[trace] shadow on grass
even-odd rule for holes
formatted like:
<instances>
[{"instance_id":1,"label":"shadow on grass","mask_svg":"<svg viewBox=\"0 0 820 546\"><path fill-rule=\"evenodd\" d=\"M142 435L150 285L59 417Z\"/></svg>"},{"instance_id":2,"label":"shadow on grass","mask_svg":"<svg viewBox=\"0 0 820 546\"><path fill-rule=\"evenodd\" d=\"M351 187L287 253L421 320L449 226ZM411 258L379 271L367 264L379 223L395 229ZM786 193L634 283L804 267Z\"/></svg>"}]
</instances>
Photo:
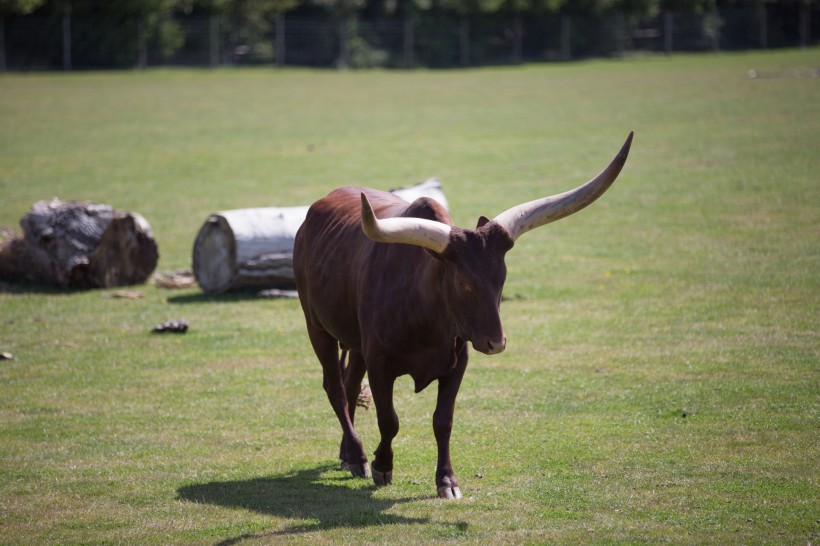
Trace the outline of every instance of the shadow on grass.
<instances>
[{"instance_id":1,"label":"shadow on grass","mask_svg":"<svg viewBox=\"0 0 820 546\"><path fill-rule=\"evenodd\" d=\"M299 300L294 297L289 297L285 295L265 294L265 292L271 292L271 290L248 290L234 290L220 294L207 294L204 292L198 292L186 294L180 294L168 297L168 303L184 304L197 303L227 303L251 300ZM296 287L286 287L278 289L282 291L295 291Z\"/></svg>"},{"instance_id":2,"label":"shadow on grass","mask_svg":"<svg viewBox=\"0 0 820 546\"><path fill-rule=\"evenodd\" d=\"M335 470L335 466L325 465L281 475L246 480L198 484L181 487L177 491L179 500L250 510L263 514L304 521L279 530L267 533L242 535L223 541L222 545L236 544L244 540L269 536L297 534L339 528L359 528L395 524L430 524L429 518L412 518L386 513L392 506L418 499L381 499L373 497L377 487L369 481L367 487L350 488L347 484L354 478ZM457 533L466 531L466 523L455 523Z\"/></svg>"},{"instance_id":3,"label":"shadow on grass","mask_svg":"<svg viewBox=\"0 0 820 546\"><path fill-rule=\"evenodd\" d=\"M170 304L192 304L236 302L259 299L255 292L232 292L227 294L215 295L211 295L200 292L196 293L182 294L168 297L166 301Z\"/></svg>"},{"instance_id":4,"label":"shadow on grass","mask_svg":"<svg viewBox=\"0 0 820 546\"><path fill-rule=\"evenodd\" d=\"M75 294L96 289L83 289L72 287L59 287L41 284L25 280L15 281L0 280L0 293L4 293L24 295L54 295L58 296Z\"/></svg>"},{"instance_id":5,"label":"shadow on grass","mask_svg":"<svg viewBox=\"0 0 820 546\"><path fill-rule=\"evenodd\" d=\"M238 291L232 291L217 295L211 295L201 292L175 295L167 298L168 304L192 304L215 303L226 303L239 302L253 300L277 300L281 299L288 300L296 300L296 298L287 298L265 297L261 296L258 290L254 291L250 290L242 290Z\"/></svg>"}]
</instances>

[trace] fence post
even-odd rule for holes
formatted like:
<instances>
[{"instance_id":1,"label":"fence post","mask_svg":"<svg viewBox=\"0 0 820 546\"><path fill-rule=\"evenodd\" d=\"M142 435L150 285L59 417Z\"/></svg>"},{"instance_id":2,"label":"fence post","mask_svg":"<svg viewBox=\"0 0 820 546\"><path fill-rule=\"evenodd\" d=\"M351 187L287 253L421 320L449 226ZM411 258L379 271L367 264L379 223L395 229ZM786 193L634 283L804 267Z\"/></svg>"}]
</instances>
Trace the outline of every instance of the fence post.
<instances>
[{"instance_id":1,"label":"fence post","mask_svg":"<svg viewBox=\"0 0 820 546\"><path fill-rule=\"evenodd\" d=\"M762 49L767 49L768 35L767 15L767 11L765 5L761 1L758 5L759 31L759 44Z\"/></svg>"},{"instance_id":2,"label":"fence post","mask_svg":"<svg viewBox=\"0 0 820 546\"><path fill-rule=\"evenodd\" d=\"M708 16L711 20L713 27L711 31L711 43L713 51L718 51L720 47L721 22L721 18L717 10L713 10Z\"/></svg>"},{"instance_id":3,"label":"fence post","mask_svg":"<svg viewBox=\"0 0 820 546\"><path fill-rule=\"evenodd\" d=\"M5 18L0 14L0 72L5 72L7 69L6 59L5 42Z\"/></svg>"},{"instance_id":4,"label":"fence post","mask_svg":"<svg viewBox=\"0 0 820 546\"><path fill-rule=\"evenodd\" d=\"M459 32L460 54L460 62L461 66L468 66L470 63L470 21L466 16L462 16Z\"/></svg>"},{"instance_id":5,"label":"fence post","mask_svg":"<svg viewBox=\"0 0 820 546\"><path fill-rule=\"evenodd\" d=\"M411 68L414 64L414 24L411 15L405 15L403 29L403 64L405 68Z\"/></svg>"},{"instance_id":6,"label":"fence post","mask_svg":"<svg viewBox=\"0 0 820 546\"><path fill-rule=\"evenodd\" d=\"M220 62L219 24L219 19L217 15L212 14L209 19L209 64L211 68L215 68L219 66Z\"/></svg>"},{"instance_id":7,"label":"fence post","mask_svg":"<svg viewBox=\"0 0 820 546\"><path fill-rule=\"evenodd\" d=\"M673 48L673 30L674 26L673 17L673 12L670 10L664 10L664 50L667 55L671 55Z\"/></svg>"},{"instance_id":8,"label":"fence post","mask_svg":"<svg viewBox=\"0 0 820 546\"><path fill-rule=\"evenodd\" d=\"M810 40L810 10L808 2L801 2L799 12L799 26L800 46L803 50L806 48Z\"/></svg>"},{"instance_id":9,"label":"fence post","mask_svg":"<svg viewBox=\"0 0 820 546\"><path fill-rule=\"evenodd\" d=\"M276 63L278 67L283 67L285 64L286 47L285 34L285 19L284 15L277 15L275 25L275 45Z\"/></svg>"},{"instance_id":10,"label":"fence post","mask_svg":"<svg viewBox=\"0 0 820 546\"><path fill-rule=\"evenodd\" d=\"M565 61L571 59L571 20L569 14L562 14L561 19L561 59Z\"/></svg>"},{"instance_id":11,"label":"fence post","mask_svg":"<svg viewBox=\"0 0 820 546\"><path fill-rule=\"evenodd\" d=\"M339 48L340 52L338 61L337 62L337 68L341 69L345 69L349 67L349 16L343 16L340 21L339 26Z\"/></svg>"},{"instance_id":12,"label":"fence post","mask_svg":"<svg viewBox=\"0 0 820 546\"><path fill-rule=\"evenodd\" d=\"M512 59L513 63L518 64L522 63L523 33L523 25L520 13L516 13L513 20L513 48Z\"/></svg>"},{"instance_id":13,"label":"fence post","mask_svg":"<svg viewBox=\"0 0 820 546\"><path fill-rule=\"evenodd\" d=\"M147 48L146 25L145 18L139 20L137 30L138 38L138 68L143 69L147 68Z\"/></svg>"},{"instance_id":14,"label":"fence post","mask_svg":"<svg viewBox=\"0 0 820 546\"><path fill-rule=\"evenodd\" d=\"M623 57L625 50L625 20L623 12L619 10L615 15L615 29L616 51L618 57Z\"/></svg>"},{"instance_id":15,"label":"fence post","mask_svg":"<svg viewBox=\"0 0 820 546\"><path fill-rule=\"evenodd\" d=\"M62 20L62 26L63 68L66 72L72 70L71 34L71 18L69 9L65 10Z\"/></svg>"}]
</instances>

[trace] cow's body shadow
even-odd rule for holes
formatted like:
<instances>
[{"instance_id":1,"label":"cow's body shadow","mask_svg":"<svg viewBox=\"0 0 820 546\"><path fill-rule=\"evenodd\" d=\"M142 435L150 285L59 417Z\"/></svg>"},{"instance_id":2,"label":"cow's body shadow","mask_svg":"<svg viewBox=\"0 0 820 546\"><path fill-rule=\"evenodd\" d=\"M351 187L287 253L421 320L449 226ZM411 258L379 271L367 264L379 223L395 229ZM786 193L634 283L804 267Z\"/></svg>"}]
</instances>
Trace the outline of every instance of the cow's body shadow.
<instances>
[{"instance_id":1,"label":"cow's body shadow","mask_svg":"<svg viewBox=\"0 0 820 546\"><path fill-rule=\"evenodd\" d=\"M179 500L250 510L263 514L299 521L283 529L265 534L278 535L309 532L344 527L351 528L393 524L430 524L429 518L412 518L388 513L389 509L398 504L418 500L422 498L382 499L374 496L377 487L370 482L367 486L351 488L345 482L356 479L344 474L331 465L325 465L284 474L238 481L214 482L184 486L177 490ZM260 535L243 535L226 541L221 544L234 544Z\"/></svg>"}]
</instances>

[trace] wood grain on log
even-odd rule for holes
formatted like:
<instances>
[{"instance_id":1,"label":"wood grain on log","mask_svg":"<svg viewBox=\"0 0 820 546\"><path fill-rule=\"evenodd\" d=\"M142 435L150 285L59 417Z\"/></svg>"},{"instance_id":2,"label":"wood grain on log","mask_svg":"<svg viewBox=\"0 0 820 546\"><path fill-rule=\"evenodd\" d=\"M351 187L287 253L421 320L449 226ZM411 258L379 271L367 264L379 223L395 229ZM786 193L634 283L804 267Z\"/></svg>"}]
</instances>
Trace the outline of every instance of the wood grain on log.
<instances>
[{"instance_id":1,"label":"wood grain on log","mask_svg":"<svg viewBox=\"0 0 820 546\"><path fill-rule=\"evenodd\" d=\"M199 285L206 293L219 294L231 289L239 289L249 287L284 288L293 286L292 251L295 234L307 214L307 205L302 207L241 209L217 213L210 216L200 230L194 243L193 256L193 271Z\"/></svg>"},{"instance_id":2,"label":"wood grain on log","mask_svg":"<svg viewBox=\"0 0 820 546\"><path fill-rule=\"evenodd\" d=\"M36 202L31 210L21 219L22 235L4 243L0 249L0 276L9 280L23 280L62 287L91 288L131 285L144 282L155 268L158 260L158 250L149 224L140 214L115 209L108 205L76 201L53 200Z\"/></svg>"}]
</instances>

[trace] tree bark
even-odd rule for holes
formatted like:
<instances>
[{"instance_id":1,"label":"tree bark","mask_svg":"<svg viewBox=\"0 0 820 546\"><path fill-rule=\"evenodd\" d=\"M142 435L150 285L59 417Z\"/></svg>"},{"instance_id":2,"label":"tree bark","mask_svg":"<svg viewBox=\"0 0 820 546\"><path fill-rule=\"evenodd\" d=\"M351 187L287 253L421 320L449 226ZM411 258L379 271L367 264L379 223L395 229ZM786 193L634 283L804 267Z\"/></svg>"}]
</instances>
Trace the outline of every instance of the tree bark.
<instances>
[{"instance_id":1,"label":"tree bark","mask_svg":"<svg viewBox=\"0 0 820 546\"><path fill-rule=\"evenodd\" d=\"M22 280L61 287L88 288L102 288L143 283L155 269L158 259L158 250L149 224L140 214L113 209L110 205L52 199L54 200L37 202L21 220L23 234L0 243L0 277L6 280Z\"/></svg>"}]
</instances>

